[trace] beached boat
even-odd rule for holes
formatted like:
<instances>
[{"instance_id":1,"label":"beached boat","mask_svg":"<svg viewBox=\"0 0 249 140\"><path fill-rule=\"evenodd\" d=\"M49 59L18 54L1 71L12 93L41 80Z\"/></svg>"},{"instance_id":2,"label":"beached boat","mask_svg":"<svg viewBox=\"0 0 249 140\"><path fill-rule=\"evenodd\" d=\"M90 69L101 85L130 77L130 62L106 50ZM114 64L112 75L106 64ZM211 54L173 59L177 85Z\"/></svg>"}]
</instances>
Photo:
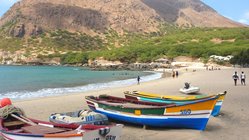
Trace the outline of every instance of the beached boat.
<instances>
[{"instance_id":1,"label":"beached boat","mask_svg":"<svg viewBox=\"0 0 249 140\"><path fill-rule=\"evenodd\" d=\"M11 114L5 115L1 115L0 122L0 136L7 140L63 140L65 139L72 140L117 140L120 138L121 132L123 126L122 124L110 125L106 126L96 125L82 125L72 124L68 125L62 124L56 124L37 120L28 118L23 116L22 113L18 112L11 112ZM9 108L1 108L1 110L6 109L6 111L0 111L3 112L8 112Z\"/></svg>"},{"instance_id":2,"label":"beached boat","mask_svg":"<svg viewBox=\"0 0 249 140\"><path fill-rule=\"evenodd\" d=\"M139 101L116 97L106 95L102 95L98 97L89 96L85 97L85 98L90 109L99 113L105 114L107 117L112 119L130 123L138 124L146 126L162 127L175 128L187 128L191 129L204 130L206 126L209 119L211 113L218 97L218 96L213 97L197 101L195 103L191 103L182 105L170 104L158 103Z\"/></svg>"},{"instance_id":3,"label":"beached boat","mask_svg":"<svg viewBox=\"0 0 249 140\"><path fill-rule=\"evenodd\" d=\"M195 86L191 86L190 83L188 83L186 82L184 87L182 89L181 87L179 91L182 93L187 94L198 93L200 90L200 88Z\"/></svg>"},{"instance_id":4,"label":"beached boat","mask_svg":"<svg viewBox=\"0 0 249 140\"><path fill-rule=\"evenodd\" d=\"M217 96L218 94L219 96L219 97L216 103L211 115L214 116L218 116L223 102L226 94L227 93L226 91L223 93L219 93L215 95L204 95L186 96L179 96L163 95L148 93L136 91L132 91L134 92L124 92L126 98L129 99L143 101L151 102L164 103L168 104L170 103L174 103L180 105L188 103L196 102L196 101L205 99Z\"/></svg>"},{"instance_id":5,"label":"beached boat","mask_svg":"<svg viewBox=\"0 0 249 140\"><path fill-rule=\"evenodd\" d=\"M63 113L57 113L51 114L50 118L49 116L49 121L54 123L63 124L74 124L72 123L81 124L86 124L103 125L107 125L109 123L108 120L107 116L104 115L99 113L94 112L90 110L81 110L79 111Z\"/></svg>"}]
</instances>

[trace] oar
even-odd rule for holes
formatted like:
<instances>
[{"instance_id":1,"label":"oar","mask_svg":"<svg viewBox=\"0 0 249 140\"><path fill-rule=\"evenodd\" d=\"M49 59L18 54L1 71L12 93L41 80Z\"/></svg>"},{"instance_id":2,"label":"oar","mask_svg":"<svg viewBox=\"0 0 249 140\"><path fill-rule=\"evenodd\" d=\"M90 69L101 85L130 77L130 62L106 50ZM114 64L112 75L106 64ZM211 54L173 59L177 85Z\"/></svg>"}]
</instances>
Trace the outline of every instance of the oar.
<instances>
[{"instance_id":1,"label":"oar","mask_svg":"<svg viewBox=\"0 0 249 140\"><path fill-rule=\"evenodd\" d=\"M12 114L11 115L11 116L23 122L33 126L36 125L38 125L30 121L28 121L22 118L17 116L18 115Z\"/></svg>"},{"instance_id":2,"label":"oar","mask_svg":"<svg viewBox=\"0 0 249 140\"><path fill-rule=\"evenodd\" d=\"M33 121L26 117L22 115L18 115L23 119L24 119L29 122L35 124L33 125L37 125L37 124L33 122Z\"/></svg>"}]
</instances>

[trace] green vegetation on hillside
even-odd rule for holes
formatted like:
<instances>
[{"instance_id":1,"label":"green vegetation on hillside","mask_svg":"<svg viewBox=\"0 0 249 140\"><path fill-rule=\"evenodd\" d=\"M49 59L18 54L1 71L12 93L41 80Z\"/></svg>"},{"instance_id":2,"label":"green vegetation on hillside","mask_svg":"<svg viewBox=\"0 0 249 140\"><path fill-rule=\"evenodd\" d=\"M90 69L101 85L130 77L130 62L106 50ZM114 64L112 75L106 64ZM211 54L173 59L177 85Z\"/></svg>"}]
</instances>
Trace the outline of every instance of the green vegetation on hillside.
<instances>
[{"instance_id":1,"label":"green vegetation on hillside","mask_svg":"<svg viewBox=\"0 0 249 140\"><path fill-rule=\"evenodd\" d=\"M6 33L4 33L0 34L0 49L2 49L8 51L15 51L25 48L23 49L29 50L33 50L38 52L42 50L51 51L60 51L64 52L75 51L81 51L98 50L103 49L104 45L102 40L98 36L92 37L88 35L81 33L72 33L67 31L61 30L57 30L52 32L44 33L38 36L32 36L28 38L21 38L6 36Z\"/></svg>"},{"instance_id":2,"label":"green vegetation on hillside","mask_svg":"<svg viewBox=\"0 0 249 140\"><path fill-rule=\"evenodd\" d=\"M67 31L58 30L56 31L45 33L39 36L26 39L7 37L3 35L0 36L0 49L13 51L22 49L23 48L30 51L35 48L39 52L44 52L38 58L50 57L48 58L57 57L61 57L62 64L68 64L87 63L88 59L93 60L97 58L102 57L108 60L117 60L128 63L135 62L150 62L161 57L168 56L166 57L172 58L178 56L188 56L207 59L211 55L220 55L224 56L229 55L237 55L249 48L249 28L195 28L181 29L174 27L167 28L162 28L162 31L154 33L141 35L141 34L130 33L126 32L123 36L118 34L113 30L110 30L103 34L105 36L101 38L97 36L93 37L80 33L71 33ZM52 49L55 55L46 55L46 51L51 51Z\"/></svg>"},{"instance_id":3,"label":"green vegetation on hillside","mask_svg":"<svg viewBox=\"0 0 249 140\"><path fill-rule=\"evenodd\" d=\"M245 49L247 50L243 50L237 53L230 61L232 64L238 64L242 66L249 66L249 49Z\"/></svg>"},{"instance_id":4,"label":"green vegetation on hillside","mask_svg":"<svg viewBox=\"0 0 249 140\"><path fill-rule=\"evenodd\" d=\"M89 58L93 59L101 56L109 60L119 60L123 62L150 62L158 58L163 56L167 56L171 58L182 55L185 56L207 58L211 55L223 55L221 56L230 55L234 55L243 50L249 47L249 28L205 28L207 29L199 28L193 28L191 29L180 29L172 30L164 35L158 35L154 36L148 35L149 36L135 35L128 35L125 37L130 39L128 44L123 47L110 50L106 50L95 52L89 53Z\"/></svg>"},{"instance_id":5,"label":"green vegetation on hillside","mask_svg":"<svg viewBox=\"0 0 249 140\"><path fill-rule=\"evenodd\" d=\"M62 64L78 64L76 63L84 64L88 63L88 54L84 53L74 53L70 52L64 55L62 55L61 60Z\"/></svg>"},{"instance_id":6,"label":"green vegetation on hillside","mask_svg":"<svg viewBox=\"0 0 249 140\"><path fill-rule=\"evenodd\" d=\"M101 39L98 36L92 37L88 35L80 33L73 33L66 31L60 30L56 30L58 31L50 32L48 36L42 35L41 34L42 40L40 46L46 46L55 48L59 50L64 50L69 51L67 50L77 51L96 50L103 48L103 44Z\"/></svg>"}]
</instances>

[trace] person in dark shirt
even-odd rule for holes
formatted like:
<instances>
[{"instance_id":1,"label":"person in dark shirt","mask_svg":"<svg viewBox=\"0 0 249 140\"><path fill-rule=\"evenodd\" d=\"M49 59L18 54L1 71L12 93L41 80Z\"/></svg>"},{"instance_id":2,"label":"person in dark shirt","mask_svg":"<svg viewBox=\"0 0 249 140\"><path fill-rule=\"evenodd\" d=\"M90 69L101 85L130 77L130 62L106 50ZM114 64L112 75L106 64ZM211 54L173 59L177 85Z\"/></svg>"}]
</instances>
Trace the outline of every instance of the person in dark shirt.
<instances>
[{"instance_id":1,"label":"person in dark shirt","mask_svg":"<svg viewBox=\"0 0 249 140\"><path fill-rule=\"evenodd\" d=\"M177 71L175 72L176 78L178 78L179 72Z\"/></svg>"},{"instance_id":2,"label":"person in dark shirt","mask_svg":"<svg viewBox=\"0 0 249 140\"><path fill-rule=\"evenodd\" d=\"M235 86L237 86L237 81L239 78L239 77L236 71L235 72L232 77L234 81Z\"/></svg>"},{"instance_id":3,"label":"person in dark shirt","mask_svg":"<svg viewBox=\"0 0 249 140\"><path fill-rule=\"evenodd\" d=\"M140 76L138 76L137 79L137 83L139 86L140 82Z\"/></svg>"}]
</instances>

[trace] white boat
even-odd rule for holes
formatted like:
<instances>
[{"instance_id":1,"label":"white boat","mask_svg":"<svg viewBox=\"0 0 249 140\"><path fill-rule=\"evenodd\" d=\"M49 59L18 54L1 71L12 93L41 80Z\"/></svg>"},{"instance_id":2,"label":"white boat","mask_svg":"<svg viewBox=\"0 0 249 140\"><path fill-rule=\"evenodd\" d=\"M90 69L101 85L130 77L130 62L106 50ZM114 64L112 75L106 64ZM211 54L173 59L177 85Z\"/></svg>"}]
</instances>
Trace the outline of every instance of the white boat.
<instances>
[{"instance_id":1,"label":"white boat","mask_svg":"<svg viewBox=\"0 0 249 140\"><path fill-rule=\"evenodd\" d=\"M9 114L0 117L0 136L6 140L66 140L64 139L71 140L120 140L120 137L123 126L122 124L106 125L93 125L89 124L85 125L71 124L70 125L66 124L56 124L48 122L41 121L25 117L20 112L12 112ZM6 110L9 110L8 105ZM2 107L1 110L7 107ZM6 112L5 110L0 112Z\"/></svg>"},{"instance_id":2,"label":"white boat","mask_svg":"<svg viewBox=\"0 0 249 140\"><path fill-rule=\"evenodd\" d=\"M186 81L185 86L186 87L180 88L179 92L180 91L182 93L186 94L197 93L201 90L200 89L199 87L191 86L189 82L188 84Z\"/></svg>"},{"instance_id":3,"label":"white boat","mask_svg":"<svg viewBox=\"0 0 249 140\"><path fill-rule=\"evenodd\" d=\"M81 110L79 111L63 113L57 113L51 114L50 118L49 116L49 121L54 123L61 124L79 124L81 125L86 124L103 125L107 125L109 123L108 120L107 116L104 115L99 113L94 112L90 110Z\"/></svg>"}]
</instances>

